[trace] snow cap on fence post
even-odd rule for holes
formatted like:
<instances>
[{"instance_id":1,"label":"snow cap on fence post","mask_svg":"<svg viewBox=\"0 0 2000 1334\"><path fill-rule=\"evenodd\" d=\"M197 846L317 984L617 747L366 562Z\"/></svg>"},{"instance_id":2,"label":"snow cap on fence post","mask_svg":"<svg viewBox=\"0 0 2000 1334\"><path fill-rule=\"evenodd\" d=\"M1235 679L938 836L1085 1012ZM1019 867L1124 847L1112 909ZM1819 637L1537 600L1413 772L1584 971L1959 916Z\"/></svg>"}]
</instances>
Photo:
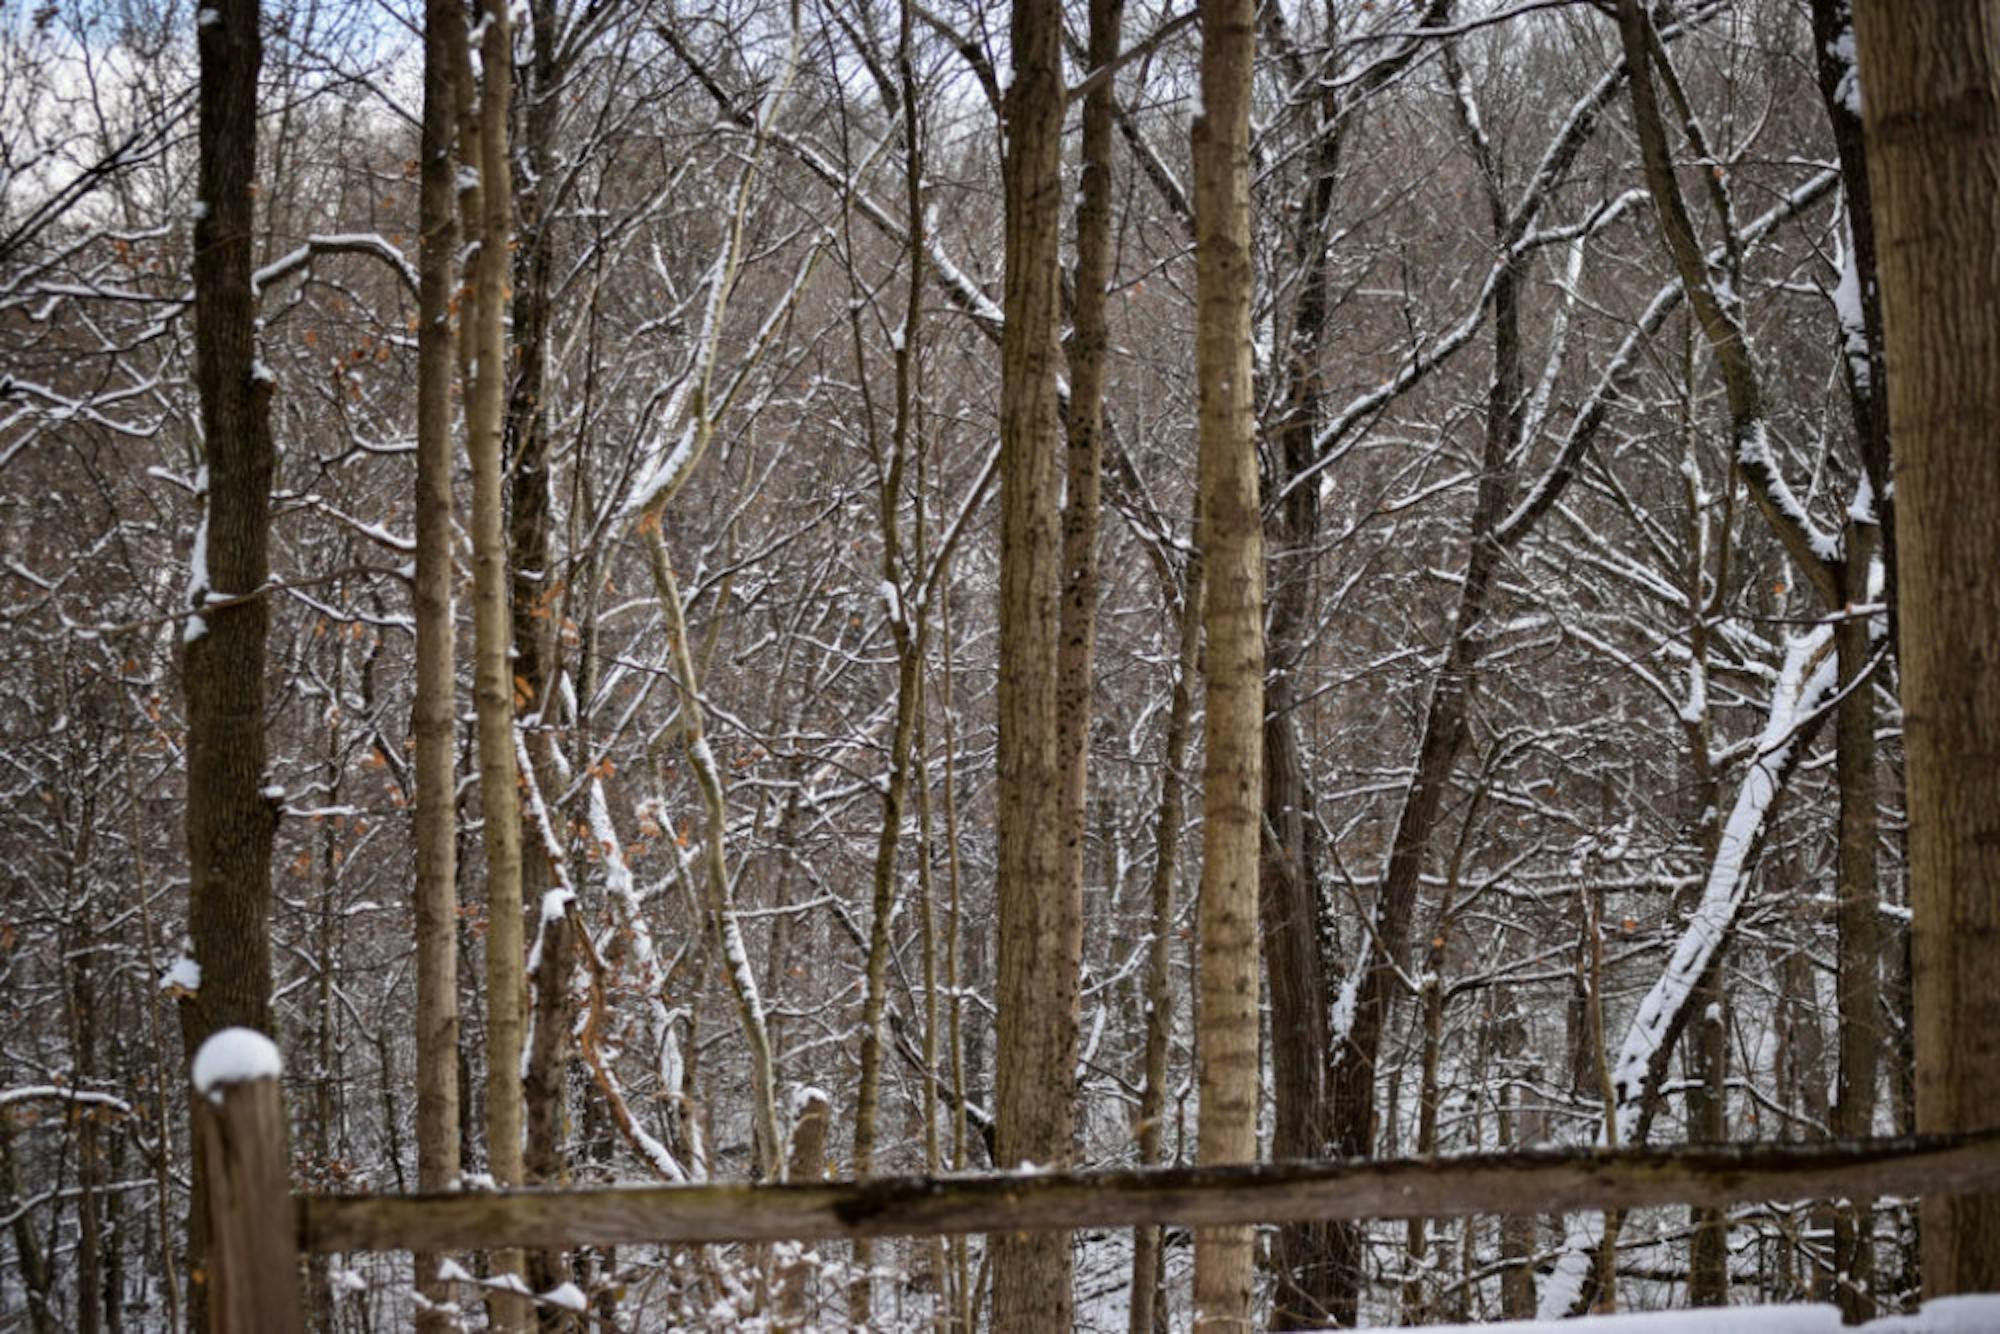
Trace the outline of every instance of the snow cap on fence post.
<instances>
[{"instance_id":1,"label":"snow cap on fence post","mask_svg":"<svg viewBox=\"0 0 2000 1334\"><path fill-rule=\"evenodd\" d=\"M220 1103L224 1086L265 1078L276 1079L282 1075L282 1058L276 1045L262 1033L245 1027L230 1027L212 1034L199 1048L192 1065L191 1077L195 1090L213 1103Z\"/></svg>"},{"instance_id":2,"label":"snow cap on fence post","mask_svg":"<svg viewBox=\"0 0 2000 1334\"><path fill-rule=\"evenodd\" d=\"M220 1030L204 1041L192 1062L191 1077L196 1094L192 1106L206 1196L211 1329L226 1334L303 1334L303 1310L299 1278L297 1216L290 1189L285 1116L279 1082L283 1064L276 1044L255 1030L239 1027Z\"/></svg>"}]
</instances>

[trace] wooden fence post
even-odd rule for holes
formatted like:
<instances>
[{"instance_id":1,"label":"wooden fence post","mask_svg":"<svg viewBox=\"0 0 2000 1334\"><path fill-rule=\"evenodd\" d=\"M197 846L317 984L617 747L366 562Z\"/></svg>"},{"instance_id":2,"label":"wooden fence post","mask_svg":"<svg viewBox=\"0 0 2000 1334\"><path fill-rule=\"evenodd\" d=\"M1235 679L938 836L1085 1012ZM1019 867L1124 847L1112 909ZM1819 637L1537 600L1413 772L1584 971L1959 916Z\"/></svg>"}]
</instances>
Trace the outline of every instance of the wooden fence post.
<instances>
[{"instance_id":1,"label":"wooden fence post","mask_svg":"<svg viewBox=\"0 0 2000 1334\"><path fill-rule=\"evenodd\" d=\"M217 1334L301 1334L303 1328L296 1213L289 1187L285 1120L279 1082L282 1064L275 1044L254 1030L231 1027L205 1040L193 1061L193 1117L204 1155L209 1236L210 1328Z\"/></svg>"},{"instance_id":2,"label":"wooden fence post","mask_svg":"<svg viewBox=\"0 0 2000 1334\"><path fill-rule=\"evenodd\" d=\"M823 1178L826 1141L830 1116L830 1104L826 1095L815 1088L803 1091L796 1101L787 1172L789 1182L814 1184ZM805 1240L790 1241L788 1258L779 1265L776 1273L773 1328L782 1332L806 1328L808 1286L814 1268L804 1257L809 1245Z\"/></svg>"}]
</instances>

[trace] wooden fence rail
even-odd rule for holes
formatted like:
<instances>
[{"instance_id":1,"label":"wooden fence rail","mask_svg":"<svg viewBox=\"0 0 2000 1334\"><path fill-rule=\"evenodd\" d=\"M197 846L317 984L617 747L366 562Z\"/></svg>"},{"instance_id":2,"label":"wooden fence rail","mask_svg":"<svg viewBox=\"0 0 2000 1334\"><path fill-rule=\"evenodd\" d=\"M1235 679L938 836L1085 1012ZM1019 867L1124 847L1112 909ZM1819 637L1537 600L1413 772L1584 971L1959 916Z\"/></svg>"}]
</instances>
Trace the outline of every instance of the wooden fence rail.
<instances>
[{"instance_id":1,"label":"wooden fence rail","mask_svg":"<svg viewBox=\"0 0 2000 1334\"><path fill-rule=\"evenodd\" d=\"M1516 1213L1667 1205L1948 1193L2000 1190L2000 1130L1969 1135L1844 1142L1807 1146L1765 1144L1625 1150L1557 1150L1442 1158L928 1178L904 1177L813 1184L614 1187L417 1196L309 1196L298 1200L300 1244L308 1251L401 1250L429 1251L922 1235L1176 1223L1190 1225Z\"/></svg>"},{"instance_id":2,"label":"wooden fence rail","mask_svg":"<svg viewBox=\"0 0 2000 1334\"><path fill-rule=\"evenodd\" d=\"M1524 1213L1774 1200L1930 1195L2000 1191L2000 1132L1800 1145L1760 1144L1620 1150L1552 1150L1427 1159L1279 1163L1202 1168L1001 1174L776 1185L639 1186L414 1196L290 1196L285 1178L285 1131L274 1051L246 1064L240 1039L233 1060L215 1063L208 1079L197 1055L197 1132L204 1150L215 1294L212 1328L258 1332L300 1329L297 1262L300 1252L405 1251L432 1253L502 1249L953 1234L1006 1231Z\"/></svg>"}]
</instances>

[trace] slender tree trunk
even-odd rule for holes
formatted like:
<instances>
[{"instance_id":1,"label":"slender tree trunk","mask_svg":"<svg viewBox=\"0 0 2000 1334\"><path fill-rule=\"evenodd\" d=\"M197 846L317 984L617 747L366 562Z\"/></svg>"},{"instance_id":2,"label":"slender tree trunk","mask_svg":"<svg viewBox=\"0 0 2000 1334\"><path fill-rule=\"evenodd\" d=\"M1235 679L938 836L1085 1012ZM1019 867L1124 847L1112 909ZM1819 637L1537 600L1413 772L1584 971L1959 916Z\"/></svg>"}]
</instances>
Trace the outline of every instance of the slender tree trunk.
<instances>
[{"instance_id":1,"label":"slender tree trunk","mask_svg":"<svg viewBox=\"0 0 2000 1334\"><path fill-rule=\"evenodd\" d=\"M962 883L956 777L958 749L953 690L955 642L949 597L940 599L939 616L940 645L939 704L944 734L943 801L945 826L946 916L945 928L944 979L949 999L946 1011L946 1047L954 1098L952 1111L951 1160L954 1171L969 1171L969 1117L967 1109L967 1071L960 949L962 941ZM950 1246L957 1305L952 1311L952 1327L967 1334L976 1328L976 1308L967 1241L961 1236L952 1238ZM941 588L950 588L950 568L948 559L938 573Z\"/></svg>"},{"instance_id":2,"label":"slender tree trunk","mask_svg":"<svg viewBox=\"0 0 2000 1334\"><path fill-rule=\"evenodd\" d=\"M75 1123L77 1163L76 1325L76 1334L101 1334L104 1297L104 1264L99 1123L91 1116L82 1116ZM89 944L87 933L70 966L69 998L71 1036L77 1082L81 1083L96 1076L96 997L93 985ZM88 865L89 826L87 816L70 866Z\"/></svg>"},{"instance_id":3,"label":"slender tree trunk","mask_svg":"<svg viewBox=\"0 0 2000 1334\"><path fill-rule=\"evenodd\" d=\"M1729 580L1728 514L1721 519L1722 542L1711 542L1710 498L1701 483L1696 416L1696 333L1690 325L1684 347L1680 425L1683 439L1682 475L1686 518L1683 542L1687 557L1681 586L1687 610L1688 690L1681 716L1691 775L1685 807L1705 864L1712 863L1720 846L1722 790L1713 760L1713 734L1710 704L1710 620L1717 615ZM1697 984L1691 1004L1705 1016L1682 1055L1688 1071L1685 1099L1688 1140L1695 1143L1717 1143L1726 1140L1726 992L1718 949L1716 959ZM1727 1211L1699 1205L1690 1210L1689 1305L1726 1306L1728 1297ZM1712 577L1709 568L1712 547L1718 548Z\"/></svg>"},{"instance_id":4,"label":"slender tree trunk","mask_svg":"<svg viewBox=\"0 0 2000 1334\"><path fill-rule=\"evenodd\" d=\"M192 559L183 671L188 714L186 831L189 854L189 931L201 984L181 1007L185 1052L190 1059L208 1035L235 1024L270 1033L270 855L279 807L266 793L265 668L269 607L261 592L267 581L270 496L276 461L270 422L271 377L256 358L256 298L251 282L257 149L256 96L262 53L257 0L218 0L197 32L200 67L198 197L203 206L195 224L194 287L196 369L204 447L203 513ZM196 1276L204 1271L206 1185L197 1148L187 1259ZM189 1318L199 1328L208 1318L206 1285L194 1282L189 1288ZM244 599L218 608L207 604L235 596Z\"/></svg>"},{"instance_id":5,"label":"slender tree trunk","mask_svg":"<svg viewBox=\"0 0 2000 1334\"><path fill-rule=\"evenodd\" d=\"M1390 854L1365 944L1354 966L1363 970L1349 1032L1330 1034L1328 1083L1334 1154L1370 1157L1376 1146L1375 1083L1381 1047L1410 934L1425 858L1467 730L1468 708L1481 654L1494 574L1501 554L1496 533L1510 487L1507 454L1519 430L1516 280L1504 272L1495 290L1497 376L1491 393L1467 566L1445 659L1426 706L1415 770L1396 823ZM1335 1230L1333 1256L1332 1316L1338 1323L1353 1324L1361 1279L1362 1237L1357 1224Z\"/></svg>"},{"instance_id":6,"label":"slender tree trunk","mask_svg":"<svg viewBox=\"0 0 2000 1334\"><path fill-rule=\"evenodd\" d=\"M555 576L551 550L552 501L546 397L552 308L552 191L561 178L555 135L563 79L557 56L561 34L553 0L533 0L529 8L533 50L524 67L522 154L528 168L517 195L519 243L512 259L513 382L508 395L504 431L506 471L511 480L509 536L514 679L524 717L519 741L542 801L552 801L563 790L552 731L564 722L556 679L561 670L555 632L565 604L564 589ZM571 1053L573 952L568 915L545 907L537 915L539 935L523 1093L525 1182L557 1186L567 1181L567 1093ZM556 811L543 807L525 822L521 893L525 907L543 904L544 895L567 879L556 874L563 825ZM527 1257L531 1287L544 1292L566 1280L565 1258L559 1251L538 1251ZM537 1313L543 1328L560 1327L561 1311L543 1306Z\"/></svg>"},{"instance_id":7,"label":"slender tree trunk","mask_svg":"<svg viewBox=\"0 0 2000 1334\"><path fill-rule=\"evenodd\" d=\"M1202 576L1198 555L1188 563L1182 599L1179 653L1165 738L1161 788L1155 819L1155 857L1150 889L1150 934L1147 954L1144 1068L1137 1133L1140 1166L1156 1166L1163 1163L1169 1051L1174 1015L1172 960L1175 885L1179 872L1180 828L1183 816L1186 757L1193 719L1194 688L1200 668ZM1135 1230L1129 1318L1129 1334L1152 1334L1166 1326L1159 1306L1162 1271L1161 1228L1151 1225Z\"/></svg>"},{"instance_id":8,"label":"slender tree trunk","mask_svg":"<svg viewBox=\"0 0 2000 1334\"><path fill-rule=\"evenodd\" d=\"M1918 1126L1928 1132L2000 1125L2000 803L2000 658L2000 452L1992 447L1992 422L2000 418L2000 257L2000 0L1939 0L1922 6L1864 0L1856 10L1887 352L1895 478L1913 929ZM1928 1295L2000 1289L2000 1194L1928 1198L1923 1205L1924 1286Z\"/></svg>"},{"instance_id":9,"label":"slender tree trunk","mask_svg":"<svg viewBox=\"0 0 2000 1334\"><path fill-rule=\"evenodd\" d=\"M1724 951L1718 951L1714 962L1698 984L1693 1004L1701 1015L1683 1050L1689 1084L1686 1095L1687 1139L1692 1144L1726 1143L1727 997L1723 979ZM1698 1206L1690 1210L1690 1222L1694 1230L1689 1253L1688 1299L1691 1306L1723 1306L1728 1304L1728 1210L1712 1206Z\"/></svg>"},{"instance_id":10,"label":"slender tree trunk","mask_svg":"<svg viewBox=\"0 0 2000 1334\"><path fill-rule=\"evenodd\" d=\"M905 85L910 274L902 337L896 346L895 417L887 460L878 452L878 518L882 538L881 579L894 594L890 628L898 659L896 707L874 866L869 945L864 968L864 992L853 1143L856 1178L872 1175L877 1138L882 1044L887 995L887 974L899 886L897 866L921 702L921 674L925 649L923 627L911 620L924 614L906 588L900 514L905 468L911 452L915 378L920 356L924 227L920 196L923 164L913 87ZM871 1320L873 1241L864 1239L855 1242L856 1279L850 1290L850 1319L859 1326ZM857 364L863 356L858 306L853 319ZM924 567L921 523L913 566ZM858 366L864 386L866 369Z\"/></svg>"},{"instance_id":11,"label":"slender tree trunk","mask_svg":"<svg viewBox=\"0 0 2000 1334\"><path fill-rule=\"evenodd\" d=\"M1201 522L1199 542L1205 569L1204 625L1206 640L1203 868L1198 910L1201 947L1198 1159L1203 1165L1252 1162L1257 1155L1258 1060L1258 917L1264 713L1263 554L1253 413L1248 124L1255 41L1252 0L1215 0L1202 8L1201 109L1191 129L1196 237ZM1224 1331L1250 1329L1254 1250L1249 1228L1207 1227L1196 1230L1195 1329Z\"/></svg>"},{"instance_id":12,"label":"slender tree trunk","mask_svg":"<svg viewBox=\"0 0 2000 1334\"><path fill-rule=\"evenodd\" d=\"M1861 321L1860 328L1846 327L1849 311L1841 310L1843 358L1857 443L1867 481L1873 516L1869 524L1880 536L1885 577L1882 596L1890 607L1890 644L1896 642L1896 559L1889 406L1872 191L1868 177L1868 157L1860 106L1858 71L1854 61L1852 0L1812 0L1813 37L1818 82L1840 165L1848 228L1848 254ZM1862 583L1866 582L1866 559L1851 558L1863 568Z\"/></svg>"},{"instance_id":13,"label":"slender tree trunk","mask_svg":"<svg viewBox=\"0 0 2000 1334\"><path fill-rule=\"evenodd\" d=\"M1532 1319L1536 1303L1536 1275L1532 1264L1535 1223L1531 1213L1519 1212L1504 1215L1500 1221L1500 1254L1504 1266L1501 1277L1501 1315L1506 1320ZM1498 1144L1502 1151L1528 1146L1529 1137L1522 1123L1527 1119L1515 1105L1517 1093L1515 1077L1524 1037L1523 1025L1511 1012L1502 1020L1499 1037L1501 1080L1497 1095Z\"/></svg>"},{"instance_id":14,"label":"slender tree trunk","mask_svg":"<svg viewBox=\"0 0 2000 1334\"><path fill-rule=\"evenodd\" d=\"M510 659L512 632L502 492L502 436L507 360L505 301L511 237L511 168L507 144L512 72L511 28L506 0L483 0L481 77L476 106L468 128L470 53L455 61L461 122L461 153L477 162L476 182L459 191L469 239L475 240L468 334L467 442L473 480L472 532L475 614L475 680L483 846L486 861L488 929L486 939L487 1058L486 1129L489 1168L498 1185L520 1185L524 1177L521 1069L525 999L521 838L514 736L515 690ZM517 1329L527 1318L525 1302L498 1295L491 1302L495 1323ZM502 1252L492 1260L497 1274L522 1273L520 1253Z\"/></svg>"},{"instance_id":15,"label":"slender tree trunk","mask_svg":"<svg viewBox=\"0 0 2000 1334\"><path fill-rule=\"evenodd\" d=\"M1009 1171L1025 1163L1054 1168L1071 1160L1082 907L1065 874L1057 714L1060 595L1056 459L1060 428L1057 405L1063 84L1060 5L1053 0L1014 0L1012 11L1013 79L1007 101L1005 318L1002 342L998 863L999 966L996 1046L998 1166ZM991 1248L996 1331L1065 1328L1073 1316L1068 1234L1047 1232L996 1236Z\"/></svg>"},{"instance_id":16,"label":"slender tree trunk","mask_svg":"<svg viewBox=\"0 0 2000 1334\"><path fill-rule=\"evenodd\" d=\"M1422 1041L1417 1154L1428 1157L1437 1153L1440 1057L1442 1041L1445 994L1436 966L1441 963L1442 949L1431 950L1431 967L1426 969L1419 995L1422 1017ZM1431 1317L1428 1272L1432 1265L1426 1218L1416 1216L1408 1221L1406 1229L1406 1269L1401 1295L1402 1322L1407 1325L1426 1324Z\"/></svg>"},{"instance_id":17,"label":"slender tree trunk","mask_svg":"<svg viewBox=\"0 0 2000 1334\"><path fill-rule=\"evenodd\" d=\"M1074 322L1067 355L1070 381L1064 503L1061 519L1061 589L1057 711L1065 894L1081 899L1086 870L1084 836L1098 584L1098 543L1102 488L1103 395L1108 353L1107 284L1112 268L1112 163L1115 80L1105 79L1086 97L1082 117L1081 181L1075 214L1076 249ZM1118 54L1124 0L1090 0L1088 67L1106 68Z\"/></svg>"},{"instance_id":18,"label":"slender tree trunk","mask_svg":"<svg viewBox=\"0 0 2000 1334\"><path fill-rule=\"evenodd\" d=\"M1312 571L1320 530L1320 487L1309 483L1291 489L1268 509L1269 634L1264 733L1264 819L1273 836L1264 838L1260 878L1260 912L1271 1020L1271 1061L1274 1099L1271 1153L1278 1160L1321 1157L1329 1141L1326 1080L1328 1025L1327 935L1320 898L1319 846L1310 785L1298 738L1296 673L1302 666L1313 634ZM1288 386L1283 415L1272 433L1280 483L1304 474L1314 461L1322 392L1320 361L1330 318L1330 255L1326 238L1341 147L1337 98L1329 80L1316 97L1300 99L1299 114L1314 137L1306 156L1308 175L1300 193L1290 257L1299 271L1299 295L1293 312L1288 365L1278 368ZM1280 1225L1272 1247L1275 1291L1270 1325L1278 1330L1322 1327L1336 1303L1335 1234L1343 1225L1314 1221ZM1266 23L1282 24L1282 12L1275 5L1263 11Z\"/></svg>"},{"instance_id":19,"label":"slender tree trunk","mask_svg":"<svg viewBox=\"0 0 2000 1334\"><path fill-rule=\"evenodd\" d=\"M455 244L452 69L444 34L457 0L428 0L426 12L423 126L420 153L420 209L415 616L416 696L414 703L417 990L416 1030L418 1177L422 1191L452 1190L460 1172L457 973L455 630L453 611L451 384L454 342L450 315ZM414 1256L418 1291L433 1304L449 1300L448 1286L436 1280L438 1256ZM443 1331L446 1317L420 1309L419 1328Z\"/></svg>"},{"instance_id":20,"label":"slender tree trunk","mask_svg":"<svg viewBox=\"0 0 2000 1334\"><path fill-rule=\"evenodd\" d=\"M1867 619L1848 619L1835 632L1844 696L1836 716L1836 776L1839 793L1839 855L1837 889L1839 1055L1837 1099L1832 1115L1835 1137L1864 1139L1874 1133L1880 1054L1884 1035L1881 1020L1881 934L1876 849L1878 835L1874 687L1869 677L1873 654ZM1836 1297L1846 1319L1859 1323L1875 1316L1873 1218L1870 1201L1856 1200L1838 1208L1833 1218ZM1849 574L1867 569L1865 548L1847 567ZM1851 547L1859 548L1866 530L1857 525L1849 527ZM1849 606L1865 600L1853 595Z\"/></svg>"},{"instance_id":21,"label":"slender tree trunk","mask_svg":"<svg viewBox=\"0 0 2000 1334\"><path fill-rule=\"evenodd\" d=\"M1878 533L1883 545L1883 597L1890 603L1891 647L1894 642L1896 577L1887 382L1872 202L1853 48L1851 0L1813 0L1812 15L1819 87L1841 165L1848 229L1845 282L1851 282L1861 327L1849 327L1854 306L1841 309L1844 365L1856 435L1873 509L1849 527L1845 596L1848 607L1870 601L1868 548ZM1881 1043L1879 886L1875 855L1877 786L1873 687L1857 684L1870 665L1872 644L1867 620L1853 620L1837 630L1844 697L1836 723L1836 771L1839 790L1839 1078L1834 1133L1843 1137L1872 1134ZM1847 1319L1861 1322L1874 1316L1872 1212L1864 1200L1833 1215L1835 1273L1846 1276L1834 1292Z\"/></svg>"}]
</instances>

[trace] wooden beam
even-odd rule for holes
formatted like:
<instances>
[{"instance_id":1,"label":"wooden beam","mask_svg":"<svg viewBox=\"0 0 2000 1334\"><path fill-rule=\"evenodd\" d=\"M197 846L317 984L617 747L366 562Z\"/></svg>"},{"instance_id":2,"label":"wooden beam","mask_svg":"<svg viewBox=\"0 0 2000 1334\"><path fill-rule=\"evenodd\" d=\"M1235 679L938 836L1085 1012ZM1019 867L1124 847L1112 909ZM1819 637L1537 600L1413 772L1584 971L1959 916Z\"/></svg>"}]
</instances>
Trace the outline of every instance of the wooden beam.
<instances>
[{"instance_id":1,"label":"wooden beam","mask_svg":"<svg viewBox=\"0 0 2000 1334\"><path fill-rule=\"evenodd\" d=\"M857 1183L625 1187L416 1196L309 1196L298 1200L301 1244L306 1251L455 1250L948 1234L1174 1223L1188 1225L1514 1213L1764 1200L1939 1194L2000 1189L2000 1130L1955 1136L1871 1140L1804 1146L1769 1144L1630 1150L1559 1150L1378 1162L1299 1162L1228 1167L875 1179Z\"/></svg>"}]
</instances>

